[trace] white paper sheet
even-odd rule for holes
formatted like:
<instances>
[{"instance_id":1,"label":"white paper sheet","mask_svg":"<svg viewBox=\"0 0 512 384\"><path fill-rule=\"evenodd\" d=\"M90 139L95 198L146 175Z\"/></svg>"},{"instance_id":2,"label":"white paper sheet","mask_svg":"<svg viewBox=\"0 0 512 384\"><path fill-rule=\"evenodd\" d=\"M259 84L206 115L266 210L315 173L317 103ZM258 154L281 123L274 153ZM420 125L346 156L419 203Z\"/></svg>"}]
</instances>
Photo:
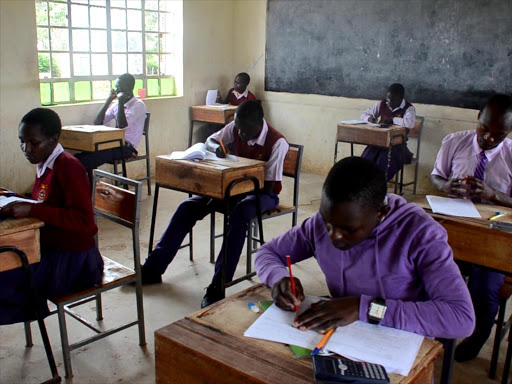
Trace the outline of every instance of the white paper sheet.
<instances>
[{"instance_id":1,"label":"white paper sheet","mask_svg":"<svg viewBox=\"0 0 512 384\"><path fill-rule=\"evenodd\" d=\"M423 341L423 336L408 332L357 321L345 327L338 327L324 349L334 352L349 358L383 365L389 373L400 373L405 376L409 373ZM291 325L295 316L294 312L284 311L273 304L245 331L244 336L295 345L313 350L324 336L314 331L300 331ZM305 307L309 307L311 303L321 298L306 296ZM305 308L301 305L301 311Z\"/></svg>"},{"instance_id":2,"label":"white paper sheet","mask_svg":"<svg viewBox=\"0 0 512 384\"><path fill-rule=\"evenodd\" d=\"M79 131L91 133L103 131L113 131L119 129L117 128L100 125L75 125L73 126L66 126L62 127L62 129L67 130L79 130Z\"/></svg>"},{"instance_id":3,"label":"white paper sheet","mask_svg":"<svg viewBox=\"0 0 512 384\"><path fill-rule=\"evenodd\" d=\"M206 98L206 105L215 105L217 100L218 90L214 89L216 90L208 90Z\"/></svg>"},{"instance_id":4,"label":"white paper sheet","mask_svg":"<svg viewBox=\"0 0 512 384\"><path fill-rule=\"evenodd\" d=\"M344 121L340 121L340 123L345 124L350 124L354 125L359 124L366 124L366 122L361 120L342 120Z\"/></svg>"},{"instance_id":5,"label":"white paper sheet","mask_svg":"<svg viewBox=\"0 0 512 384\"><path fill-rule=\"evenodd\" d=\"M9 197L1 196L0 197L0 208L5 206L11 203L18 202L38 203L40 202L38 201L22 198L14 196Z\"/></svg>"},{"instance_id":6,"label":"white paper sheet","mask_svg":"<svg viewBox=\"0 0 512 384\"><path fill-rule=\"evenodd\" d=\"M467 199L461 199L441 197L439 196L427 195L426 197L429 204L431 208L433 213L437 213L460 217L481 218L480 214L471 200Z\"/></svg>"},{"instance_id":7,"label":"white paper sheet","mask_svg":"<svg viewBox=\"0 0 512 384\"><path fill-rule=\"evenodd\" d=\"M186 160L184 159L193 160L213 160L220 161L235 162L237 161L237 157L233 155L229 154L225 158L221 158L217 157L215 153L208 151L205 143L196 143L185 151L174 151L167 157L172 160Z\"/></svg>"}]
</instances>

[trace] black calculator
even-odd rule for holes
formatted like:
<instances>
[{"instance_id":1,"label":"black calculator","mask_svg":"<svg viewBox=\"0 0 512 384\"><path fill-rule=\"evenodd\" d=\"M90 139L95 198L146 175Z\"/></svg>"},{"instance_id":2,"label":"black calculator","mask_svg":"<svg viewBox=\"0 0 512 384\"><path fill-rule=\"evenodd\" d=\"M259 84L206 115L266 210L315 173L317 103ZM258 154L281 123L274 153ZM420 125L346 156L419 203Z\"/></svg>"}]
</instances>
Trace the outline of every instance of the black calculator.
<instances>
[{"instance_id":1,"label":"black calculator","mask_svg":"<svg viewBox=\"0 0 512 384\"><path fill-rule=\"evenodd\" d=\"M339 357L325 356L314 355L313 359L314 377L316 381L327 383L345 383L364 384L391 383L383 365L363 362L358 362Z\"/></svg>"}]
</instances>

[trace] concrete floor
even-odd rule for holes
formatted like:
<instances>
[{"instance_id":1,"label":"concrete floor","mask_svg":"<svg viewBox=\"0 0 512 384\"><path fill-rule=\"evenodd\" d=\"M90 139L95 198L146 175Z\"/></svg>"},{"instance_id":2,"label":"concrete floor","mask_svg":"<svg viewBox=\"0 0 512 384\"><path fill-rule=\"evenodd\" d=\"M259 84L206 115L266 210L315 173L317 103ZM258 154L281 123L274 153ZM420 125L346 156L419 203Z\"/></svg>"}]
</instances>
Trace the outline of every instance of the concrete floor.
<instances>
[{"instance_id":1,"label":"concrete floor","mask_svg":"<svg viewBox=\"0 0 512 384\"><path fill-rule=\"evenodd\" d=\"M188 249L181 250L163 277L163 285L144 287L144 300L147 346L143 348L139 347L137 327L131 328L72 352L73 379L62 380L67 383L151 383L155 382L154 359L154 331L200 309L201 300L213 274L213 265L209 263L209 220L203 220L194 229L195 260L191 263L188 258ZM41 340L36 326L32 326L35 346L25 349L23 328L21 324L0 327L0 383L39 383L49 378L50 374ZM100 220L100 249L103 255L128 265L132 254L130 231L112 223ZM134 288L120 288L104 295L104 318L103 325L107 328L127 319L135 319ZM476 360L463 364L455 363L453 383L493 383L500 382L487 379L493 336L491 337ZM299 223L318 210L321 187L325 176L304 173L301 178ZM322 273L312 258L298 265L294 271L311 295L324 295L328 293ZM177 204L187 195L166 190L161 190L157 220L156 237L162 233ZM151 213L153 198L144 194L140 229L141 251L143 258L147 254ZM56 316L51 316L46 322L60 375L64 376L57 320ZM291 215L264 222L266 240L286 231L290 227ZM92 335L90 331L69 318L68 331L71 341ZM228 296L260 281L255 277L253 282L243 282L228 290ZM81 308L81 313L93 320L95 312L94 301ZM502 343L497 378L501 377L507 342ZM284 203L291 201L291 184L285 184L281 199ZM239 267L240 276L245 269L245 258L243 255ZM441 365L439 358L436 370L438 379ZM221 218L217 216L217 229L221 228ZM220 247L220 238L217 244L217 252ZM512 309L510 303L507 313Z\"/></svg>"}]
</instances>

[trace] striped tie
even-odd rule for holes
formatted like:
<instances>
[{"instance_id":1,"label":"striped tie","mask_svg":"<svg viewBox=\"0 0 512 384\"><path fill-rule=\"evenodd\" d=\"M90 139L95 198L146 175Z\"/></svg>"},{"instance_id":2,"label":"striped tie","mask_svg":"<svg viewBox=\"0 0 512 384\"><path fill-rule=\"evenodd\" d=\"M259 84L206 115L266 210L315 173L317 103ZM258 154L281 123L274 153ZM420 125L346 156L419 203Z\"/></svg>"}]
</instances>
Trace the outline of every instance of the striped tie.
<instances>
[{"instance_id":1,"label":"striped tie","mask_svg":"<svg viewBox=\"0 0 512 384\"><path fill-rule=\"evenodd\" d=\"M484 181L485 172L485 168L487 163L487 159L485 155L485 151L481 151L479 155L479 163L478 163L474 173L474 177L480 180Z\"/></svg>"}]
</instances>

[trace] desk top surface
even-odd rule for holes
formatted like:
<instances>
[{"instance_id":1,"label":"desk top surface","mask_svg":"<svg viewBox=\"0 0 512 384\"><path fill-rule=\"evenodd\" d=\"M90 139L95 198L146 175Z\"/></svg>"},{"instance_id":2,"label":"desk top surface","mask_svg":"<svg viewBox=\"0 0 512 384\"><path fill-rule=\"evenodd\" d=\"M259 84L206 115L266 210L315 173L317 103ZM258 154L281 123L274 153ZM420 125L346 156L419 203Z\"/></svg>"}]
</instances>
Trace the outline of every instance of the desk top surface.
<instances>
[{"instance_id":1,"label":"desk top surface","mask_svg":"<svg viewBox=\"0 0 512 384\"><path fill-rule=\"evenodd\" d=\"M101 132L122 132L126 131L123 129L112 127L101 125L71 125L69 126L63 126L62 129L64 131L73 132L77 132L87 134L89 134Z\"/></svg>"},{"instance_id":2,"label":"desk top surface","mask_svg":"<svg viewBox=\"0 0 512 384\"><path fill-rule=\"evenodd\" d=\"M270 361L283 361L283 359L305 371L307 376L311 375L312 361L308 359L300 359L296 358L290 348L283 344L262 340L244 337L242 333L256 320L259 315L249 310L247 303L250 301L257 302L271 299L270 289L262 284L258 284L229 298L191 315L186 318L211 329L234 336L244 344L249 345L251 350L259 350L258 356L267 356ZM395 374L389 374L392 383L405 383L414 382L413 378L441 352L442 347L439 342L429 339L425 339L421 347L413 367L408 377Z\"/></svg>"},{"instance_id":3,"label":"desk top surface","mask_svg":"<svg viewBox=\"0 0 512 384\"><path fill-rule=\"evenodd\" d=\"M0 235L7 235L13 233L38 228L43 226L44 224L43 222L37 219L33 218L27 218L19 219L7 218L7 219L0 221Z\"/></svg>"},{"instance_id":4,"label":"desk top surface","mask_svg":"<svg viewBox=\"0 0 512 384\"><path fill-rule=\"evenodd\" d=\"M425 196L414 198L411 202L420 206L434 218L442 219L471 225L476 227L489 228L490 223L489 218L495 216L497 211L508 213L499 219L499 221L504 222L512 223L512 208L507 208L507 207L489 204L475 203L475 207L483 218L472 218L451 216L432 212L431 208Z\"/></svg>"},{"instance_id":5,"label":"desk top surface","mask_svg":"<svg viewBox=\"0 0 512 384\"><path fill-rule=\"evenodd\" d=\"M392 125L386 128L376 126L368 124L356 124L338 123L338 127L341 128L352 128L370 131L371 132L394 132L392 133L399 132L405 132L405 127L402 126Z\"/></svg>"},{"instance_id":6,"label":"desk top surface","mask_svg":"<svg viewBox=\"0 0 512 384\"><path fill-rule=\"evenodd\" d=\"M202 160L198 161L194 160L174 160L169 158L169 155L161 155L156 157L161 164L170 163L176 163L183 167L192 168L198 168L208 170L223 172L252 168L264 167L267 162L251 159L241 157L237 157L237 161L219 160Z\"/></svg>"},{"instance_id":7,"label":"desk top surface","mask_svg":"<svg viewBox=\"0 0 512 384\"><path fill-rule=\"evenodd\" d=\"M227 111L232 111L236 110L239 106L231 105L220 106L202 105L199 105L195 106L191 106L192 109L197 109L213 111L218 111L222 112Z\"/></svg>"}]
</instances>

